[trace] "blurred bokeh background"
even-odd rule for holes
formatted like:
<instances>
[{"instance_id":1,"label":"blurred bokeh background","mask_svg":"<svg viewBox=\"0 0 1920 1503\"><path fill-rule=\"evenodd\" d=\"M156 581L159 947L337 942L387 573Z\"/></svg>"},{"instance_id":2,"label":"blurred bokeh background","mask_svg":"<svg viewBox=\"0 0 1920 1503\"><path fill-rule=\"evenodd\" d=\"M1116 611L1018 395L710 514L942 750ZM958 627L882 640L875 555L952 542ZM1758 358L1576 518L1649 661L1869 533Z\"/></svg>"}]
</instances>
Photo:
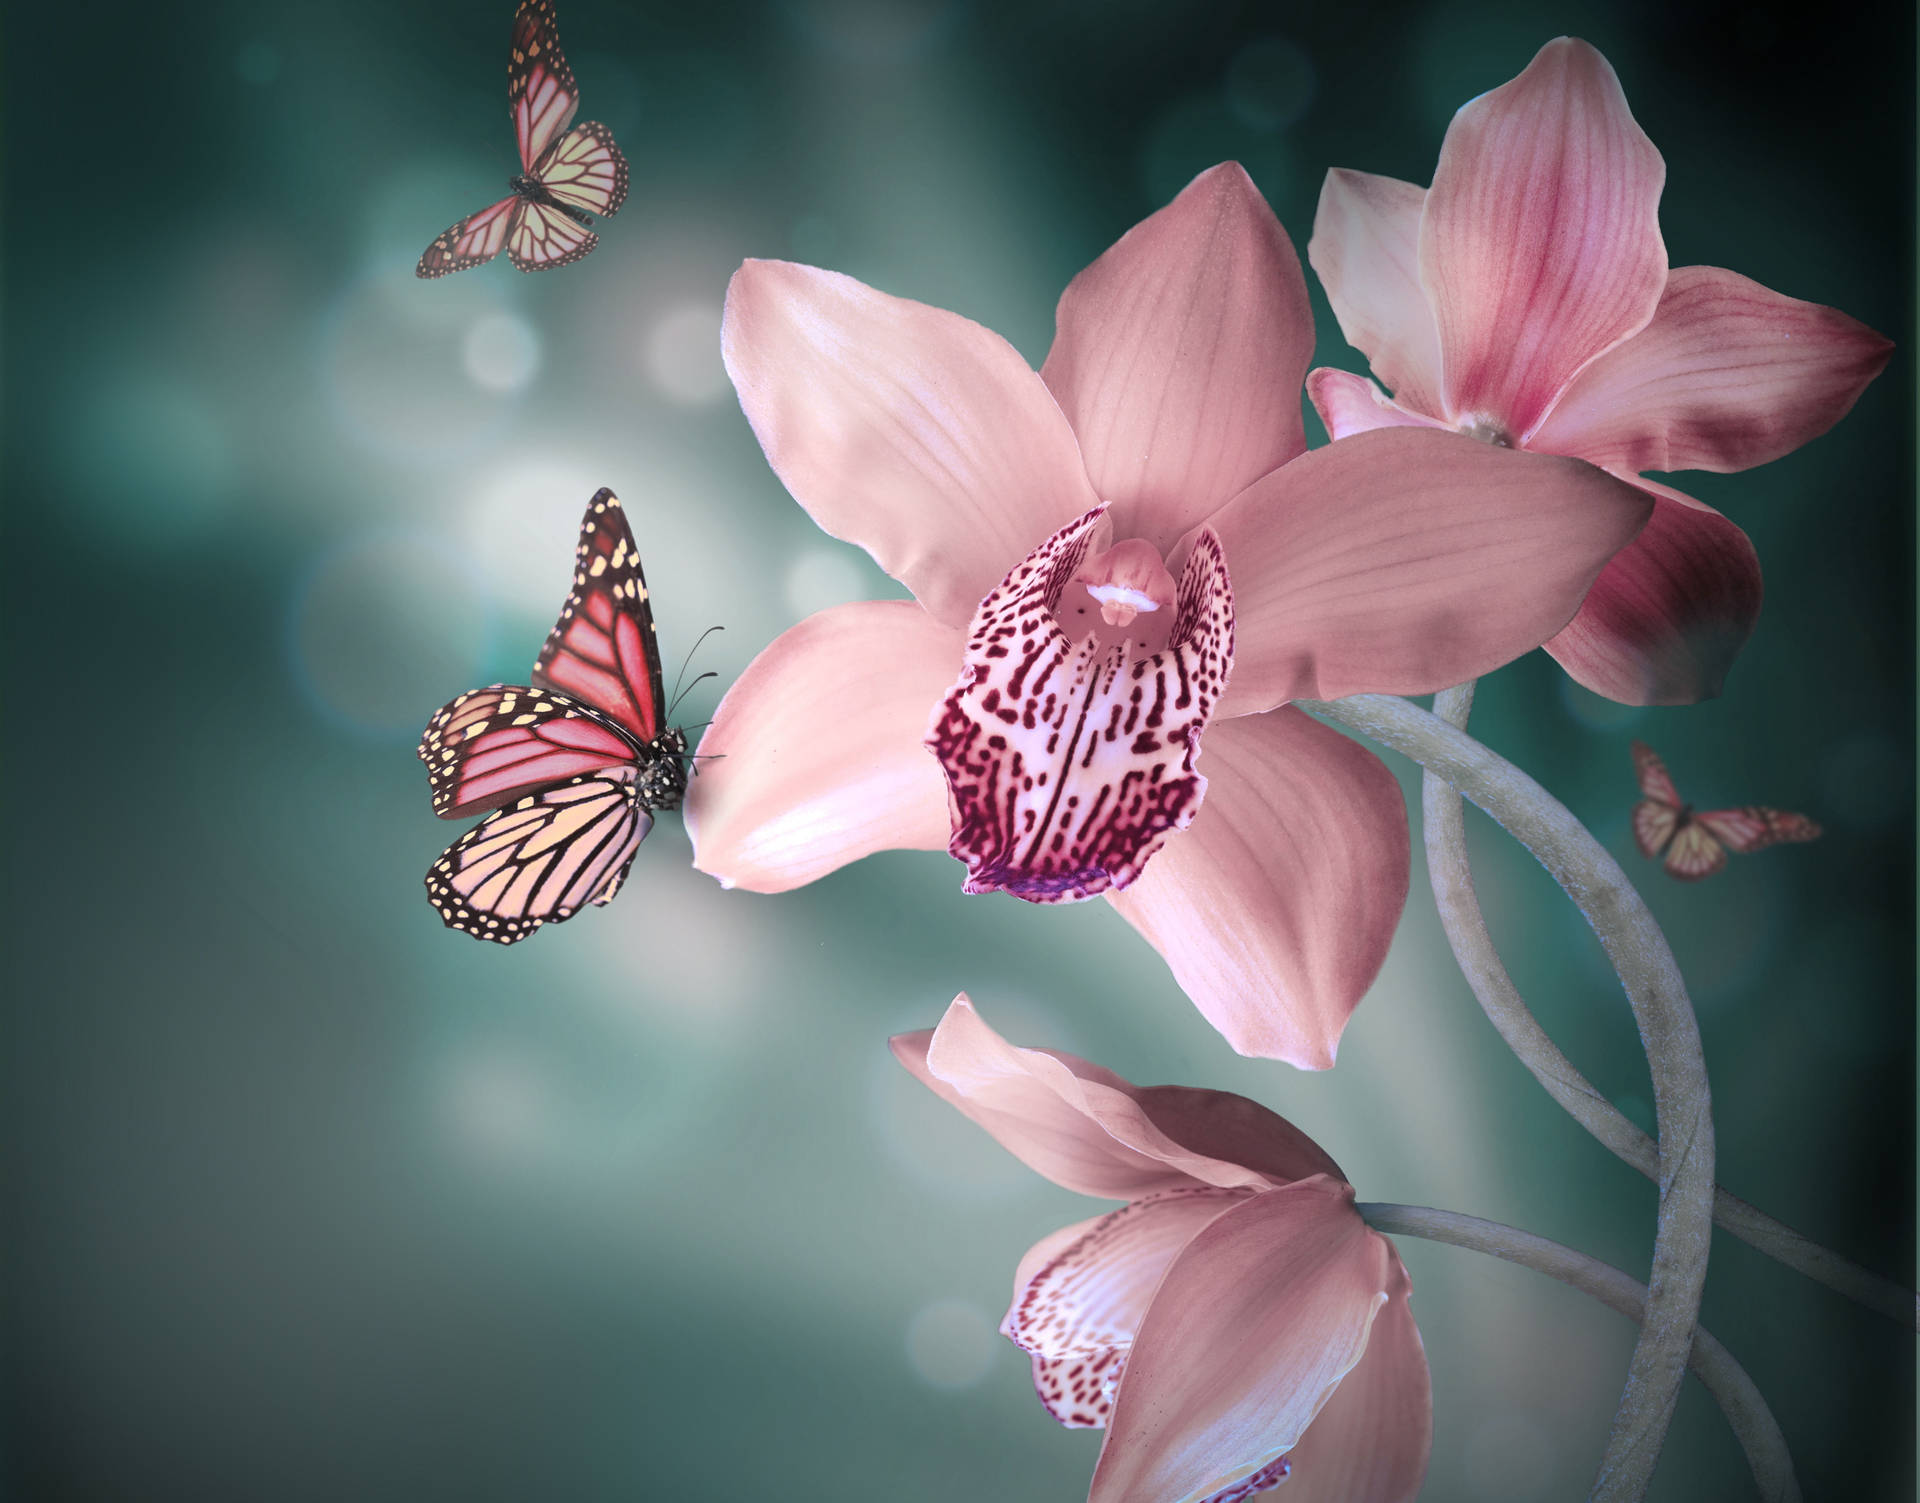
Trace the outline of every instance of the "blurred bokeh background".
<instances>
[{"instance_id":1,"label":"blurred bokeh background","mask_svg":"<svg viewBox=\"0 0 1920 1503\"><path fill-rule=\"evenodd\" d=\"M1850 312L1902 341L1891 367L1836 433L1757 473L1682 481L1750 529L1767 568L1768 612L1720 700L1691 710L1626 711L1576 690L1538 653L1484 683L1476 730L1561 795L1638 875L1692 982L1716 1089L1722 1183L1856 1260L1905 1278L1913 1258L1912 7L1374 0L1319 7L1136 0L810 0L697 6L565 0L561 32L585 99L633 162L633 196L591 260L537 279L498 264L429 285L411 267L437 230L498 194L514 160L501 94L511 1L13 6L5 34L5 598L10 620L7 1008L7 1495L27 1499L1075 1499L1098 1442L1048 1422L996 1325L1016 1258L1036 1236L1096 1209L1026 1172L891 1064L884 1037L930 1023L963 986L1012 1039L1076 1049L1140 1081L1204 1083L1255 1095L1314 1132L1370 1198L1432 1203L1526 1225L1644 1274L1654 1195L1561 1116L1499 1045L1451 964L1420 877L1389 963L1326 1076L1233 1056L1114 913L964 899L945 855L884 855L781 899L724 892L692 870L678 820L662 820L618 903L507 952L443 930L419 882L455 828L432 819L412 742L431 710L462 688L523 675L564 593L578 512L602 483L627 499L674 663L711 624L692 720L766 640L820 606L895 590L863 555L816 532L764 465L717 360L720 297L743 256L802 258L979 319L1039 362L1069 277L1206 165L1241 159L1303 248L1323 171L1338 164L1426 182L1450 113L1568 31L1602 47L1670 168L1662 219L1675 264L1713 263ZM1612 1413L1632 1328L1528 1271L1409 1243L1438 1419L1427 1500L1579 1498ZM1812 1498L1912 1498L1913 1338L1722 1238L1704 1312L1773 1402ZM1480 883L1518 981L1557 1040L1630 1115L1650 1120L1637 1037L1597 947L1542 873L1475 814ZM1682 888L1631 855L1629 738L1659 746L1690 797L1808 810L1829 833ZM1749 1496L1740 1458L1711 1402L1688 1392L1652 1496L1670 1502ZM1316 288L1324 361L1359 369Z\"/></svg>"}]
</instances>

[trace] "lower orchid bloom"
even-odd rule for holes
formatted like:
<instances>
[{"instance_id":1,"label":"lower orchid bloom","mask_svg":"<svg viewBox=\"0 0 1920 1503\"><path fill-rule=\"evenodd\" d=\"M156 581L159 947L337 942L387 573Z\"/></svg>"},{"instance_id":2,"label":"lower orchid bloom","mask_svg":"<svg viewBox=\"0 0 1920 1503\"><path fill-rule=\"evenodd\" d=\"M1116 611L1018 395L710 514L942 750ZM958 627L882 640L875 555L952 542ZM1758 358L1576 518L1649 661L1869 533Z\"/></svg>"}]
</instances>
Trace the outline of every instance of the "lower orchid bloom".
<instances>
[{"instance_id":1,"label":"lower orchid bloom","mask_svg":"<svg viewBox=\"0 0 1920 1503\"><path fill-rule=\"evenodd\" d=\"M1002 1332L1031 1355L1035 1388L1045 1409L1064 1426L1106 1428L1088 1503L1235 1503L1284 1482L1290 1503L1405 1503L1425 1479L1432 1429L1430 1374L1409 1305L1410 1281L1390 1241L1364 1224L1340 1169L1307 1135L1256 1103L1229 1093L1178 1087L1141 1088L1071 1055L1011 1046L979 1017L963 993L934 1030L895 1037L891 1045L904 1066L1028 1165L1063 1187L1128 1204L1045 1237L1021 1259Z\"/></svg>"},{"instance_id":2,"label":"lower orchid bloom","mask_svg":"<svg viewBox=\"0 0 1920 1503\"><path fill-rule=\"evenodd\" d=\"M1504 664L1565 626L1604 564L1645 524L1651 500L1584 462L1499 454L1455 434L1403 429L1305 454L1300 392L1313 337L1304 277L1284 230L1238 164L1211 168L1078 276L1060 299L1055 343L1041 372L979 324L809 266L749 260L730 283L722 335L726 365L758 440L790 492L829 534L861 543L916 599L848 604L813 615L765 649L724 697L701 749L716 754L686 803L697 868L754 892L787 891L881 848L946 849L969 866L965 888L1054 902L1103 894L1160 952L1189 996L1238 1051L1329 1067L1343 1026L1383 960L1407 892L1408 836L1399 785L1376 757L1285 702L1366 691L1426 693Z\"/></svg>"},{"instance_id":3,"label":"lower orchid bloom","mask_svg":"<svg viewBox=\"0 0 1920 1503\"><path fill-rule=\"evenodd\" d=\"M1339 168L1328 174L1308 250L1343 330L1393 396L1362 377L1323 367L1308 377L1308 392L1334 438L1403 424L1458 430L1513 449L1581 457L1639 483L1658 503L1644 532L1609 564L1580 611L1545 647L1579 683L1618 702L1680 704L1712 696L1757 622L1762 596L1760 565L1746 534L1716 510L1637 471L1738 471L1779 458L1830 429L1886 364L1892 345L1880 335L1836 310L1784 296L1720 267L1670 267L1656 216L1666 173L1661 156L1633 118L1612 67L1590 44L1564 37L1546 45L1520 76L1463 106L1449 126L1430 188Z\"/></svg>"}]
</instances>

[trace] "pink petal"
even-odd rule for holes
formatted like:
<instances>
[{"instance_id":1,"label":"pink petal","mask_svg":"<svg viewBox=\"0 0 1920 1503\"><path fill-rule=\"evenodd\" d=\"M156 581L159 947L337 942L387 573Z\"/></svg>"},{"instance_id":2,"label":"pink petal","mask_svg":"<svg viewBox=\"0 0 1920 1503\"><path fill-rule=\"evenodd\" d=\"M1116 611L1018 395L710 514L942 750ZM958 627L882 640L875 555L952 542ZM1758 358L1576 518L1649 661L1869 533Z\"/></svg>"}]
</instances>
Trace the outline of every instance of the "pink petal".
<instances>
[{"instance_id":1,"label":"pink petal","mask_svg":"<svg viewBox=\"0 0 1920 1503\"><path fill-rule=\"evenodd\" d=\"M1375 375L1390 387L1399 405L1430 416L1440 414L1441 352L1433 315L1420 280L1417 248L1427 191L1401 180L1337 168L1326 174L1307 256L1323 284L1347 342L1365 353Z\"/></svg>"},{"instance_id":2,"label":"pink petal","mask_svg":"<svg viewBox=\"0 0 1920 1503\"><path fill-rule=\"evenodd\" d=\"M1640 486L1659 499L1652 518L1640 536L1608 564L1570 624L1545 644L1548 652L1581 684L1601 695L1627 704L1685 704L1716 696L1733 661L1757 624L1763 593L1759 560L1746 534L1722 514L1669 487L1641 479Z\"/></svg>"},{"instance_id":3,"label":"pink petal","mask_svg":"<svg viewBox=\"0 0 1920 1503\"><path fill-rule=\"evenodd\" d=\"M757 656L726 694L699 746L703 759L686 795L685 816L696 868L749 891L779 892L805 884L861 856L888 848L941 849L949 837L943 778L920 741L928 714L943 693L961 656L962 638L911 602L858 602L823 611L785 632Z\"/></svg>"},{"instance_id":4,"label":"pink petal","mask_svg":"<svg viewBox=\"0 0 1920 1503\"><path fill-rule=\"evenodd\" d=\"M1134 1096L1157 1128L1182 1147L1207 1157L1255 1170L1276 1184L1323 1174L1344 1178L1337 1164L1305 1132L1258 1103L1229 1092L1183 1086L1133 1087Z\"/></svg>"},{"instance_id":5,"label":"pink petal","mask_svg":"<svg viewBox=\"0 0 1920 1503\"><path fill-rule=\"evenodd\" d=\"M1201 1185L1264 1188L1270 1183L1261 1172L1187 1149L1158 1127L1126 1080L1076 1056L1012 1046L980 1019L965 994L959 995L935 1030L898 1035L890 1042L896 1057L922 1082L986 1130L1019 1159L1054 1182L1084 1194L1132 1200L1163 1190Z\"/></svg>"},{"instance_id":6,"label":"pink petal","mask_svg":"<svg viewBox=\"0 0 1920 1503\"><path fill-rule=\"evenodd\" d=\"M1360 1221L1345 1183L1316 1179L1251 1197L1211 1220L1180 1251L1155 1292L1126 1363L1088 1503L1185 1503L1210 1497L1293 1450L1343 1378L1363 1356L1376 1313L1393 1292L1397 1260L1385 1240Z\"/></svg>"},{"instance_id":7,"label":"pink petal","mask_svg":"<svg viewBox=\"0 0 1920 1503\"><path fill-rule=\"evenodd\" d=\"M1426 427L1448 430L1447 423L1404 409L1369 379L1330 367L1312 370L1307 379L1307 393L1332 438L1338 440L1357 433L1384 427Z\"/></svg>"},{"instance_id":8,"label":"pink petal","mask_svg":"<svg viewBox=\"0 0 1920 1503\"><path fill-rule=\"evenodd\" d=\"M1166 1268L1194 1234L1223 1211L1253 1192L1194 1187L1164 1191L1134 1202L1099 1219L1063 1248L1055 1237L1040 1244L1053 1255L1036 1265L1035 1249L1022 1264L1024 1274L1001 1326L1002 1334L1033 1355L1036 1391L1049 1414L1067 1428L1103 1427L1128 1349Z\"/></svg>"},{"instance_id":9,"label":"pink petal","mask_svg":"<svg viewBox=\"0 0 1920 1503\"><path fill-rule=\"evenodd\" d=\"M1166 959L1181 987L1236 1051L1312 1069L1331 1068L1343 1027L1384 960L1407 894L1410 840L1401 788L1390 772L1367 749L1290 707L1215 725L1207 738L1210 796L1191 828L1164 850L1138 882L1108 900Z\"/></svg>"},{"instance_id":10,"label":"pink petal","mask_svg":"<svg viewBox=\"0 0 1920 1503\"><path fill-rule=\"evenodd\" d=\"M1305 449L1298 395L1313 343L1312 315L1298 257L1265 201L1238 163L1224 163L1201 174L1168 206L1135 227L1071 283L1058 305L1056 340L1041 372L1076 432L1094 488L1112 508L1119 537L1143 537L1161 551L1253 480Z\"/></svg>"},{"instance_id":11,"label":"pink petal","mask_svg":"<svg viewBox=\"0 0 1920 1503\"><path fill-rule=\"evenodd\" d=\"M1200 736L1231 665L1233 649L1233 597L1216 538L1202 530L1184 566L1169 645L1155 654L1129 661L1123 645L1107 646L1097 634L1075 644L1054 619L1062 593L1105 528L1103 512L1097 508L1044 543L983 601L967 642L965 665L926 737L947 776L953 824L949 852L967 864L966 892L1006 891L1035 903L1078 900L1129 883L1170 833L1190 823L1207 783L1194 769Z\"/></svg>"},{"instance_id":12,"label":"pink petal","mask_svg":"<svg viewBox=\"0 0 1920 1503\"><path fill-rule=\"evenodd\" d=\"M1668 264L1656 217L1665 163L1631 116L1616 76L1601 54L1584 42L1563 37L1545 46L1521 76L1463 106L1448 129L1427 199L1420 246L1421 278L1438 327L1444 374L1444 416L1462 425L1480 421L1523 443L1585 363L1647 325L1666 282Z\"/></svg>"},{"instance_id":13,"label":"pink petal","mask_svg":"<svg viewBox=\"0 0 1920 1503\"><path fill-rule=\"evenodd\" d=\"M791 493L827 533L862 545L942 622L962 628L983 596L1016 560L1067 521L1096 504L1070 428L1037 373L1001 337L958 315L883 294L841 274L790 263L748 260L729 284L722 338L726 366L761 447Z\"/></svg>"},{"instance_id":14,"label":"pink petal","mask_svg":"<svg viewBox=\"0 0 1920 1503\"><path fill-rule=\"evenodd\" d=\"M1709 267L1675 268L1650 325L1582 370L1530 441L1532 448L1582 457L1619 471L1740 470L1781 457L1826 432L1843 416L1891 356L1892 342L1837 310L1781 295L1730 271Z\"/></svg>"},{"instance_id":15,"label":"pink petal","mask_svg":"<svg viewBox=\"0 0 1920 1503\"><path fill-rule=\"evenodd\" d=\"M1651 496L1582 462L1515 451L1426 429L1396 428L1353 435L1304 456L1246 490L1215 519L1231 568L1239 626L1233 676L1219 714L1245 713L1301 697L1335 698L1358 692L1423 693L1476 677L1543 643L1570 620L1606 562L1635 536L1653 509Z\"/></svg>"},{"instance_id":16,"label":"pink petal","mask_svg":"<svg viewBox=\"0 0 1920 1503\"><path fill-rule=\"evenodd\" d=\"M1390 1298L1376 1315L1362 1361L1348 1373L1292 1452L1293 1469L1284 1503L1408 1503L1418 1495L1426 1474L1432 1438L1432 1391L1424 1348L1409 1305L1410 1284L1396 1254L1390 1254Z\"/></svg>"}]
</instances>

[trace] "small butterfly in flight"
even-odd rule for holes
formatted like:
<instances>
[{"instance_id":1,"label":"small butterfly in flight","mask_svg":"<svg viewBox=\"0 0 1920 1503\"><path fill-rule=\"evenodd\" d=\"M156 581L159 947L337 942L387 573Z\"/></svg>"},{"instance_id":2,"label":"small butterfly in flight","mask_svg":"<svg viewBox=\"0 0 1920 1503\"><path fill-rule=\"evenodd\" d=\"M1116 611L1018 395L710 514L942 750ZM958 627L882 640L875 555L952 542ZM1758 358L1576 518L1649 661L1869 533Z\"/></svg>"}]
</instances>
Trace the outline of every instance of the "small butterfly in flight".
<instances>
[{"instance_id":1,"label":"small butterfly in flight","mask_svg":"<svg viewBox=\"0 0 1920 1503\"><path fill-rule=\"evenodd\" d=\"M591 215L613 216L626 199L630 168L605 125L593 121L566 130L579 105L576 81L558 45L552 0L522 0L515 17L508 70L510 111L523 171L508 181L513 194L453 225L434 240L417 263L416 275L431 279L486 263L504 249L523 273L563 266L582 259L597 246Z\"/></svg>"},{"instance_id":2,"label":"small butterfly in flight","mask_svg":"<svg viewBox=\"0 0 1920 1503\"><path fill-rule=\"evenodd\" d=\"M531 686L498 684L461 694L433 716L417 749L428 770L434 813L445 819L488 816L446 850L426 875L427 894L449 928L508 945L551 923L613 899L652 824L652 812L677 808L685 789L688 742L683 730L664 726L662 675L648 593L629 523L614 492L602 488L590 501L577 547L573 589L533 668Z\"/></svg>"},{"instance_id":3,"label":"small butterfly in flight","mask_svg":"<svg viewBox=\"0 0 1920 1503\"><path fill-rule=\"evenodd\" d=\"M1644 742L1633 741L1632 752L1642 798L1632 813L1634 839L1644 857L1663 857L1668 874L1682 881L1698 881L1719 872L1725 866L1727 849L1746 855L1776 843L1812 841L1822 833L1820 825L1801 814L1756 806L1697 812L1681 798L1663 762Z\"/></svg>"}]
</instances>

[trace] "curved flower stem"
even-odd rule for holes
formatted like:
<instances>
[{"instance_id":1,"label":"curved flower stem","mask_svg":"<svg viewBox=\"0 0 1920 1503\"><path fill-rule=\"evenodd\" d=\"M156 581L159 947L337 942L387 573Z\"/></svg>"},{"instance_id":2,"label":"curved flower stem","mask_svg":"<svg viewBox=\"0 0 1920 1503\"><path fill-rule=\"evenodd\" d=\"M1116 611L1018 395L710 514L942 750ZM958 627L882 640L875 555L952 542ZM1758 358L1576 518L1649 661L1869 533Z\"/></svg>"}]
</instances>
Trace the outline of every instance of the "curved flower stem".
<instances>
[{"instance_id":1,"label":"curved flower stem","mask_svg":"<svg viewBox=\"0 0 1920 1503\"><path fill-rule=\"evenodd\" d=\"M1635 1321L1643 1320L1648 1289L1612 1266L1544 1238L1505 1225L1442 1210L1383 1203L1361 1203L1357 1208L1367 1223L1383 1233L1415 1236L1481 1252L1532 1268L1573 1287ZM1687 1365L1719 1405L1744 1452L1765 1503L1800 1503L1801 1495L1783 1433L1751 1378L1726 1348L1702 1328L1696 1328Z\"/></svg>"},{"instance_id":2,"label":"curved flower stem","mask_svg":"<svg viewBox=\"0 0 1920 1503\"><path fill-rule=\"evenodd\" d=\"M1581 1075L1541 1027L1509 977L1488 930L1476 894L1465 843L1464 809L1459 795L1440 777L1429 771L1423 777L1422 803L1426 860L1441 921L1459 965L1492 1025L1546 1091L1603 1146L1650 1179L1658 1177L1658 1151L1653 1139L1621 1113ZM1892 1320L1920 1328L1920 1302L1914 1294L1821 1246L1720 1187L1714 1187L1714 1223L1783 1264ZM1475 688L1471 682L1435 696L1434 715L1464 731Z\"/></svg>"},{"instance_id":3,"label":"curved flower stem","mask_svg":"<svg viewBox=\"0 0 1920 1503\"><path fill-rule=\"evenodd\" d=\"M1470 798L1526 846L1569 895L1597 934L1623 984L1646 1049L1659 1134L1659 1205L1644 1320L1590 1499L1592 1503L1638 1503L1658 1461L1691 1349L1711 1243L1714 1141L1709 1089L1698 1030L1682 977L1657 924L1613 858L1569 811L1529 777L1448 723L1400 697L1367 694L1332 702L1302 701L1301 706L1408 755Z\"/></svg>"}]
</instances>

